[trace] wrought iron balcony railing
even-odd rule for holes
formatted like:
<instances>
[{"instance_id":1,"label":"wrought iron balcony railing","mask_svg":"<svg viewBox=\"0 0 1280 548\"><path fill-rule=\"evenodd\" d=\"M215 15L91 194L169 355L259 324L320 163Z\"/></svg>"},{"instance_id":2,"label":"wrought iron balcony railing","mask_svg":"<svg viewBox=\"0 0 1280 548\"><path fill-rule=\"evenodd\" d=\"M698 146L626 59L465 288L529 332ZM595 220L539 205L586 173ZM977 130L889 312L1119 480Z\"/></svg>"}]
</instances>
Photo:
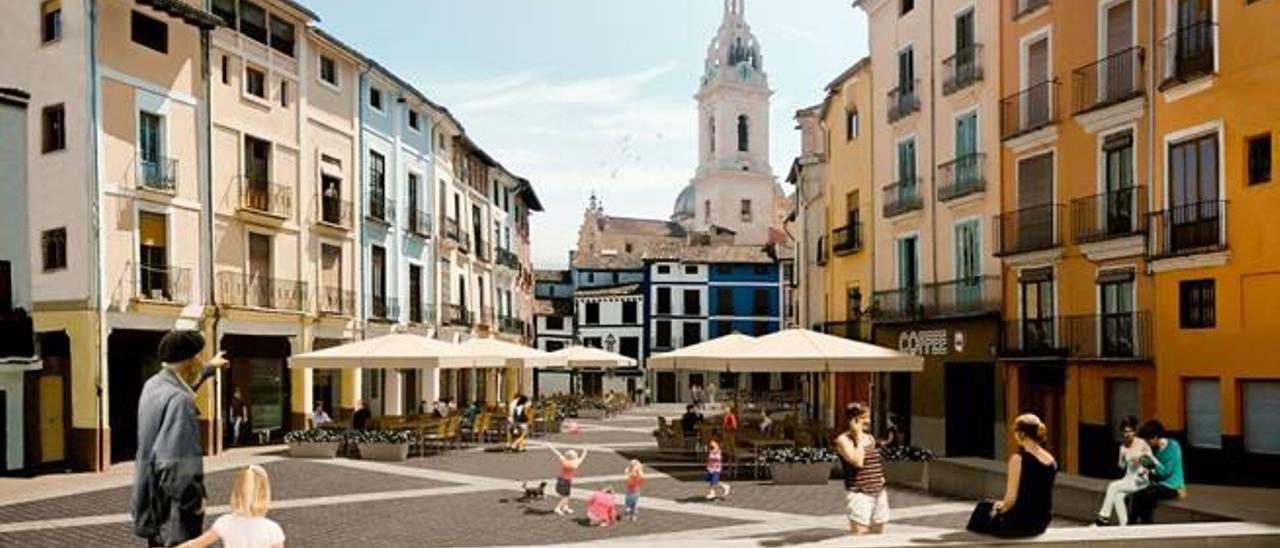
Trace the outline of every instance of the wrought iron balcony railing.
<instances>
[{"instance_id":1,"label":"wrought iron balcony railing","mask_svg":"<svg viewBox=\"0 0 1280 548\"><path fill-rule=\"evenodd\" d=\"M495 250L496 263L513 269L520 269L520 262L517 254L507 249L498 246Z\"/></svg>"},{"instance_id":2,"label":"wrought iron balcony railing","mask_svg":"<svg viewBox=\"0 0 1280 548\"><path fill-rule=\"evenodd\" d=\"M944 202L984 191L986 186L984 171L985 153L971 153L956 158L939 166L937 182L937 199Z\"/></svg>"},{"instance_id":3,"label":"wrought iron balcony railing","mask_svg":"<svg viewBox=\"0 0 1280 548\"><path fill-rule=\"evenodd\" d=\"M138 165L138 183L140 188L168 193L174 193L176 186L178 163L177 159L161 157L150 159L140 157Z\"/></svg>"},{"instance_id":4,"label":"wrought iron balcony railing","mask_svg":"<svg viewBox=\"0 0 1280 548\"><path fill-rule=\"evenodd\" d=\"M1002 355L1008 357L1026 357L1088 359L1147 360L1153 356L1151 314L1145 311L1076 315L1028 319L1009 320L1005 322Z\"/></svg>"},{"instance_id":5,"label":"wrought iron balcony railing","mask_svg":"<svg viewBox=\"0 0 1280 548\"><path fill-rule=\"evenodd\" d=\"M1228 248L1225 234L1227 201L1205 201L1172 207L1166 210L1148 214L1148 259L1158 259L1220 251Z\"/></svg>"},{"instance_id":6,"label":"wrought iron balcony railing","mask_svg":"<svg viewBox=\"0 0 1280 548\"><path fill-rule=\"evenodd\" d=\"M966 48L958 50L952 55L943 60L943 95L949 95L966 88L983 79L984 75L981 60L982 44L971 44Z\"/></svg>"},{"instance_id":7,"label":"wrought iron balcony railing","mask_svg":"<svg viewBox=\"0 0 1280 548\"><path fill-rule=\"evenodd\" d=\"M411 301L408 306L408 314L409 322L414 323L429 323L434 322L436 316L434 303L422 302L414 303Z\"/></svg>"},{"instance_id":8,"label":"wrought iron balcony railing","mask_svg":"<svg viewBox=\"0 0 1280 548\"><path fill-rule=\"evenodd\" d=\"M1073 112L1079 114L1099 109L1142 96L1144 88L1143 80L1144 49L1140 46L1134 46L1074 70L1072 74L1073 100Z\"/></svg>"},{"instance_id":9,"label":"wrought iron balcony railing","mask_svg":"<svg viewBox=\"0 0 1280 548\"><path fill-rule=\"evenodd\" d=\"M369 319L379 321L398 321L400 317L399 310L400 303L398 298L388 295L387 294L366 294L365 299L365 305L366 313Z\"/></svg>"},{"instance_id":10,"label":"wrought iron balcony railing","mask_svg":"<svg viewBox=\"0 0 1280 548\"><path fill-rule=\"evenodd\" d=\"M136 276L137 300L144 301L185 305L189 302L191 290L191 270L187 268L168 266L149 265L141 263L131 263L130 268Z\"/></svg>"},{"instance_id":11,"label":"wrought iron balcony railing","mask_svg":"<svg viewBox=\"0 0 1280 548\"><path fill-rule=\"evenodd\" d=\"M1146 231L1147 221L1146 210L1146 188L1142 186L1132 186L1073 200L1071 205L1072 213L1073 241L1078 244L1089 243L1142 234Z\"/></svg>"},{"instance_id":12,"label":"wrought iron balcony railing","mask_svg":"<svg viewBox=\"0 0 1280 548\"><path fill-rule=\"evenodd\" d=\"M917 94L918 84L918 80L908 85L895 88L888 92L888 121L892 123L920 110L920 100Z\"/></svg>"},{"instance_id":13,"label":"wrought iron balcony railing","mask_svg":"<svg viewBox=\"0 0 1280 548\"><path fill-rule=\"evenodd\" d=\"M844 226L833 229L832 234L832 241L833 253L839 255L843 255L855 253L862 249L862 236L861 223L856 221Z\"/></svg>"},{"instance_id":14,"label":"wrought iron balcony railing","mask_svg":"<svg viewBox=\"0 0 1280 548\"><path fill-rule=\"evenodd\" d=\"M815 330L831 335L848 339L866 342L871 341L872 325L871 321L859 320L847 320L843 321L830 321L824 322L816 326Z\"/></svg>"},{"instance_id":15,"label":"wrought iron balcony railing","mask_svg":"<svg viewBox=\"0 0 1280 548\"><path fill-rule=\"evenodd\" d=\"M316 195L316 223L349 230L352 226L353 208L352 202L335 196Z\"/></svg>"},{"instance_id":16,"label":"wrought iron balcony railing","mask_svg":"<svg viewBox=\"0 0 1280 548\"><path fill-rule=\"evenodd\" d=\"M218 296L221 304L300 312L304 311L307 300L307 282L274 278L237 272L225 271L218 273Z\"/></svg>"},{"instance_id":17,"label":"wrought iron balcony railing","mask_svg":"<svg viewBox=\"0 0 1280 548\"><path fill-rule=\"evenodd\" d=\"M477 235L475 238L475 245L472 250L476 258L481 261L488 262L490 259L488 249L485 244L485 240Z\"/></svg>"},{"instance_id":18,"label":"wrought iron balcony railing","mask_svg":"<svg viewBox=\"0 0 1280 548\"><path fill-rule=\"evenodd\" d=\"M473 313L464 306L456 304L444 304L442 308L443 318L443 322L447 325L468 327L474 324Z\"/></svg>"},{"instance_id":19,"label":"wrought iron balcony railing","mask_svg":"<svg viewBox=\"0 0 1280 548\"><path fill-rule=\"evenodd\" d=\"M270 183L264 180L245 175L239 178L240 202L240 209L281 218L287 218L292 215L293 199L293 189L287 186Z\"/></svg>"},{"instance_id":20,"label":"wrought iron balcony railing","mask_svg":"<svg viewBox=\"0 0 1280 548\"><path fill-rule=\"evenodd\" d=\"M396 213L395 201L381 188L374 187L367 190L367 202L366 217L374 221L386 224L390 224L394 222Z\"/></svg>"},{"instance_id":21,"label":"wrought iron balcony railing","mask_svg":"<svg viewBox=\"0 0 1280 548\"><path fill-rule=\"evenodd\" d=\"M499 325L499 330L504 333L510 334L521 335L525 334L525 327L526 323L518 317L504 316L500 318Z\"/></svg>"},{"instance_id":22,"label":"wrought iron balcony railing","mask_svg":"<svg viewBox=\"0 0 1280 548\"><path fill-rule=\"evenodd\" d=\"M938 318L952 318L997 313L1001 310L1002 287L1000 276L991 275L962 278L949 281L875 292L873 296L875 321L889 322Z\"/></svg>"},{"instance_id":23,"label":"wrought iron balcony railing","mask_svg":"<svg viewBox=\"0 0 1280 548\"><path fill-rule=\"evenodd\" d=\"M411 207L408 212L408 232L425 239L430 239L432 232L432 225L431 214L424 210L415 207Z\"/></svg>"},{"instance_id":24,"label":"wrought iron balcony railing","mask_svg":"<svg viewBox=\"0 0 1280 548\"><path fill-rule=\"evenodd\" d=\"M342 316L352 316L355 312L355 295L354 291L331 286L320 286L318 307L320 313L324 314Z\"/></svg>"},{"instance_id":25,"label":"wrought iron balcony railing","mask_svg":"<svg viewBox=\"0 0 1280 548\"><path fill-rule=\"evenodd\" d=\"M995 255L1001 256L1055 248L1062 245L1061 224L1063 206L1059 204L1039 205L1001 214L994 218L996 247Z\"/></svg>"},{"instance_id":26,"label":"wrought iron balcony railing","mask_svg":"<svg viewBox=\"0 0 1280 548\"><path fill-rule=\"evenodd\" d=\"M1215 62L1217 39L1217 23L1212 21L1203 21L1178 28L1161 40L1161 80L1160 89L1164 89L1210 75L1216 71Z\"/></svg>"},{"instance_id":27,"label":"wrought iron balcony railing","mask_svg":"<svg viewBox=\"0 0 1280 548\"><path fill-rule=\"evenodd\" d=\"M1057 97L1059 82L1055 80L1050 80L1022 90L1001 100L1001 138L1006 140L1058 123Z\"/></svg>"},{"instance_id":28,"label":"wrought iron balcony railing","mask_svg":"<svg viewBox=\"0 0 1280 548\"><path fill-rule=\"evenodd\" d=\"M889 218L913 211L922 209L923 203L919 190L921 182L919 178L912 177L889 185L884 188L884 198L883 213L884 217Z\"/></svg>"}]
</instances>

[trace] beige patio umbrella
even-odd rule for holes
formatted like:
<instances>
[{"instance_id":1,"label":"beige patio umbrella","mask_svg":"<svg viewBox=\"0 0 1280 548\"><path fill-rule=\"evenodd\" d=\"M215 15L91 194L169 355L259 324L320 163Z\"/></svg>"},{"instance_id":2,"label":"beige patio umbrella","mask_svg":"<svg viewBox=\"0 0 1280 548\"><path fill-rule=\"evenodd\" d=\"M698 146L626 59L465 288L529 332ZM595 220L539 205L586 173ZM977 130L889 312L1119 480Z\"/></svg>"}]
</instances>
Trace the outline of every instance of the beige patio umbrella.
<instances>
[{"instance_id":1,"label":"beige patio umbrella","mask_svg":"<svg viewBox=\"0 0 1280 548\"><path fill-rule=\"evenodd\" d=\"M596 348L577 345L572 345L548 354L553 358L555 366L565 367L569 369L596 368L609 369L627 367L635 367L637 363L635 359L619 354Z\"/></svg>"},{"instance_id":2,"label":"beige patio umbrella","mask_svg":"<svg viewBox=\"0 0 1280 548\"><path fill-rule=\"evenodd\" d=\"M480 367L502 367L505 363L503 358L479 353L470 348L417 335L402 333L392 333L386 335L289 357L289 368L340 369L371 368L376 369L412 369L435 368L450 369Z\"/></svg>"},{"instance_id":3,"label":"beige patio umbrella","mask_svg":"<svg viewBox=\"0 0 1280 548\"><path fill-rule=\"evenodd\" d=\"M732 372L918 372L923 370L923 358L872 344L829 335L805 329L792 328L780 331L754 339L749 351L728 360L725 371Z\"/></svg>"},{"instance_id":4,"label":"beige patio umbrella","mask_svg":"<svg viewBox=\"0 0 1280 548\"><path fill-rule=\"evenodd\" d=\"M755 352L757 338L734 332L727 335L653 356L646 361L646 366L653 370L726 370L731 360Z\"/></svg>"},{"instance_id":5,"label":"beige patio umbrella","mask_svg":"<svg viewBox=\"0 0 1280 548\"><path fill-rule=\"evenodd\" d=\"M522 345L494 338L470 338L459 345L478 354L502 359L506 367L534 368L553 366L564 362L550 353Z\"/></svg>"}]
</instances>

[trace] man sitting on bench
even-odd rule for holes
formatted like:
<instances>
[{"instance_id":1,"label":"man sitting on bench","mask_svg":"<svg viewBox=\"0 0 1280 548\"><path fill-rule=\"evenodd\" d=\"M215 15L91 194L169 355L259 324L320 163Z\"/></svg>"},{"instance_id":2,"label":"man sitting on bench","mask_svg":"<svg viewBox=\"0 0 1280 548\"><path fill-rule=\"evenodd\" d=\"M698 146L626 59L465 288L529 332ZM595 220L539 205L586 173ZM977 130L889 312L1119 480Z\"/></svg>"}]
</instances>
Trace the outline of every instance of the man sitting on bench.
<instances>
[{"instance_id":1,"label":"man sitting on bench","mask_svg":"<svg viewBox=\"0 0 1280 548\"><path fill-rule=\"evenodd\" d=\"M1147 441L1154 453L1155 460L1144 459L1143 465L1151 469L1151 477L1153 481L1150 485L1132 495L1132 515L1134 524L1152 524L1155 509L1159 501L1183 498L1186 492L1181 448L1177 441L1166 437L1163 425L1158 420L1148 420L1139 431L1139 436Z\"/></svg>"}]
</instances>

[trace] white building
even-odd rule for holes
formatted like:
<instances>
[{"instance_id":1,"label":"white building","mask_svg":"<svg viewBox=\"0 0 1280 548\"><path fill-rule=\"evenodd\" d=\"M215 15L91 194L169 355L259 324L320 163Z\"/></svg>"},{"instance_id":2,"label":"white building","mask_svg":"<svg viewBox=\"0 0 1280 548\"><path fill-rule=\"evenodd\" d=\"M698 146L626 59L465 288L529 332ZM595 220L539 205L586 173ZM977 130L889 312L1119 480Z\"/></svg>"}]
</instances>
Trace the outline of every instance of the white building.
<instances>
[{"instance_id":1,"label":"white building","mask_svg":"<svg viewBox=\"0 0 1280 548\"><path fill-rule=\"evenodd\" d=\"M574 295L578 338L584 346L600 348L636 359L638 363L643 363L648 354L644 349L644 297L640 283L629 283L620 285L577 289ZM618 390L632 395L643 384L639 374L585 373L581 376L583 392L589 394L601 394Z\"/></svg>"}]
</instances>

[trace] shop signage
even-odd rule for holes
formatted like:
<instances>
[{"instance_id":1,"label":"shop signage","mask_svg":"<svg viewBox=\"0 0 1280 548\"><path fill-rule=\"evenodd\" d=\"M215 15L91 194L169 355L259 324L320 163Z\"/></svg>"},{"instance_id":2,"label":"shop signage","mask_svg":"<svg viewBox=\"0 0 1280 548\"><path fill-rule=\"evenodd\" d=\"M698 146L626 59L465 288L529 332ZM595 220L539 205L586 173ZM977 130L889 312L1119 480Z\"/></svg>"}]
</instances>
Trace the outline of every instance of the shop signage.
<instances>
[{"instance_id":1,"label":"shop signage","mask_svg":"<svg viewBox=\"0 0 1280 548\"><path fill-rule=\"evenodd\" d=\"M935 355L944 355L948 354L950 343L945 329L905 331L900 334L898 340L898 349L903 352L922 356ZM962 338L959 345L963 345Z\"/></svg>"}]
</instances>

